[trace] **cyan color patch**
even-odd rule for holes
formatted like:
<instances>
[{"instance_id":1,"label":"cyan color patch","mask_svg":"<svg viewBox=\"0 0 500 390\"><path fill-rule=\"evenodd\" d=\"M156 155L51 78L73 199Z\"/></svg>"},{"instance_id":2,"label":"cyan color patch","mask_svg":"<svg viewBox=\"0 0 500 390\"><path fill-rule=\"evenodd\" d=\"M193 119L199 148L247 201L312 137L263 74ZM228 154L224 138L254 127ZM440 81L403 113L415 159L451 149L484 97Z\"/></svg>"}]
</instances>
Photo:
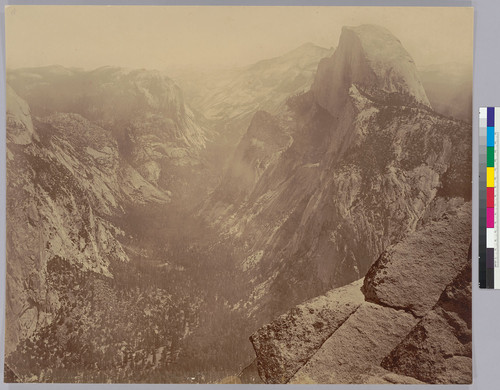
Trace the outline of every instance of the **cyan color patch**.
<instances>
[{"instance_id":1,"label":"cyan color patch","mask_svg":"<svg viewBox=\"0 0 500 390\"><path fill-rule=\"evenodd\" d=\"M494 127L487 127L487 146L489 147L493 147L495 142L495 132Z\"/></svg>"}]
</instances>

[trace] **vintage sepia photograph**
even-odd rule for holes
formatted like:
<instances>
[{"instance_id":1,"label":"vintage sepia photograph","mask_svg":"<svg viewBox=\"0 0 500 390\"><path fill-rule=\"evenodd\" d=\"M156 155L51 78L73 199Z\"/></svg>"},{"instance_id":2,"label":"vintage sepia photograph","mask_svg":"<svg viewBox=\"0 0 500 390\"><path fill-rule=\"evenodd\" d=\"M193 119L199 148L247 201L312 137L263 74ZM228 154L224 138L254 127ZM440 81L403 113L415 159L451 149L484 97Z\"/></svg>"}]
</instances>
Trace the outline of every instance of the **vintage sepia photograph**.
<instances>
[{"instance_id":1,"label":"vintage sepia photograph","mask_svg":"<svg viewBox=\"0 0 500 390\"><path fill-rule=\"evenodd\" d=\"M472 382L471 286L472 108L473 8L458 7L196 6L17 6L6 6L6 247L5 383L38 383L467 384Z\"/></svg>"}]
</instances>

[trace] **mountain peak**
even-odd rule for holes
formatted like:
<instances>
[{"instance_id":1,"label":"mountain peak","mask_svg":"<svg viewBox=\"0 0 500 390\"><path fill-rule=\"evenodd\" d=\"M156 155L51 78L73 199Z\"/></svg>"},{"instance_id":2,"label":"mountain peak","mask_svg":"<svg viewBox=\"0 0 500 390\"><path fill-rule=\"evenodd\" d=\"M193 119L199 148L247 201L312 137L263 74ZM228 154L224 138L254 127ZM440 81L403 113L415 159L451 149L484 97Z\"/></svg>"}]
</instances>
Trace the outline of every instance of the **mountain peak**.
<instances>
[{"instance_id":1,"label":"mountain peak","mask_svg":"<svg viewBox=\"0 0 500 390\"><path fill-rule=\"evenodd\" d=\"M374 25L362 25L355 27L344 26L339 40L339 45L332 57L320 61L316 78L313 87L317 102L322 106L332 112L338 110L346 99L348 90L353 83L363 92L376 100L383 99L389 95L397 95L404 104L422 104L431 107L420 79L414 61L398 39L388 30L382 27Z\"/></svg>"}]
</instances>

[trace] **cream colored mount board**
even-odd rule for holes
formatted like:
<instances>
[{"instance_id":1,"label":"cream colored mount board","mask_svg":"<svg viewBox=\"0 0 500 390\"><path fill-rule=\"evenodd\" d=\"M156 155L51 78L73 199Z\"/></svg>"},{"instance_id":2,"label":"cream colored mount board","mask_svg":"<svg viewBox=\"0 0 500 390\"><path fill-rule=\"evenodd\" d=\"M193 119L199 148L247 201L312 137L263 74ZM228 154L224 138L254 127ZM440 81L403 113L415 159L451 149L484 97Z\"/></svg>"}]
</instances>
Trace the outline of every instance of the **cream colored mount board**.
<instances>
[{"instance_id":1,"label":"cream colored mount board","mask_svg":"<svg viewBox=\"0 0 500 390\"><path fill-rule=\"evenodd\" d=\"M7 219L5 381L29 383L335 383L469 384L472 379L471 310L471 201L473 9L460 7L134 6L16 6L6 7Z\"/></svg>"}]
</instances>

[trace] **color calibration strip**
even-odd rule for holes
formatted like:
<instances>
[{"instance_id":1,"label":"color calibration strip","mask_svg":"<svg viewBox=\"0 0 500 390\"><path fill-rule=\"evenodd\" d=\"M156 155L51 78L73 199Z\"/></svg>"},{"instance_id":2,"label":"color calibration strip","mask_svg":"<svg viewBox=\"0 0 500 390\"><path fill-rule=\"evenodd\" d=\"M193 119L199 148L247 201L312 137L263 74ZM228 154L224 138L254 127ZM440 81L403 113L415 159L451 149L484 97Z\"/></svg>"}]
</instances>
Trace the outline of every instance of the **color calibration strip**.
<instances>
[{"instance_id":1,"label":"color calibration strip","mask_svg":"<svg viewBox=\"0 0 500 390\"><path fill-rule=\"evenodd\" d=\"M495 144L498 149L497 134L500 130L500 108L496 107L481 107L479 113L479 202L479 287L491 289L495 288L500 289L500 268L497 251L497 227L498 223L496 206L498 206L497 198L498 192L497 180L495 176L497 163Z\"/></svg>"}]
</instances>

